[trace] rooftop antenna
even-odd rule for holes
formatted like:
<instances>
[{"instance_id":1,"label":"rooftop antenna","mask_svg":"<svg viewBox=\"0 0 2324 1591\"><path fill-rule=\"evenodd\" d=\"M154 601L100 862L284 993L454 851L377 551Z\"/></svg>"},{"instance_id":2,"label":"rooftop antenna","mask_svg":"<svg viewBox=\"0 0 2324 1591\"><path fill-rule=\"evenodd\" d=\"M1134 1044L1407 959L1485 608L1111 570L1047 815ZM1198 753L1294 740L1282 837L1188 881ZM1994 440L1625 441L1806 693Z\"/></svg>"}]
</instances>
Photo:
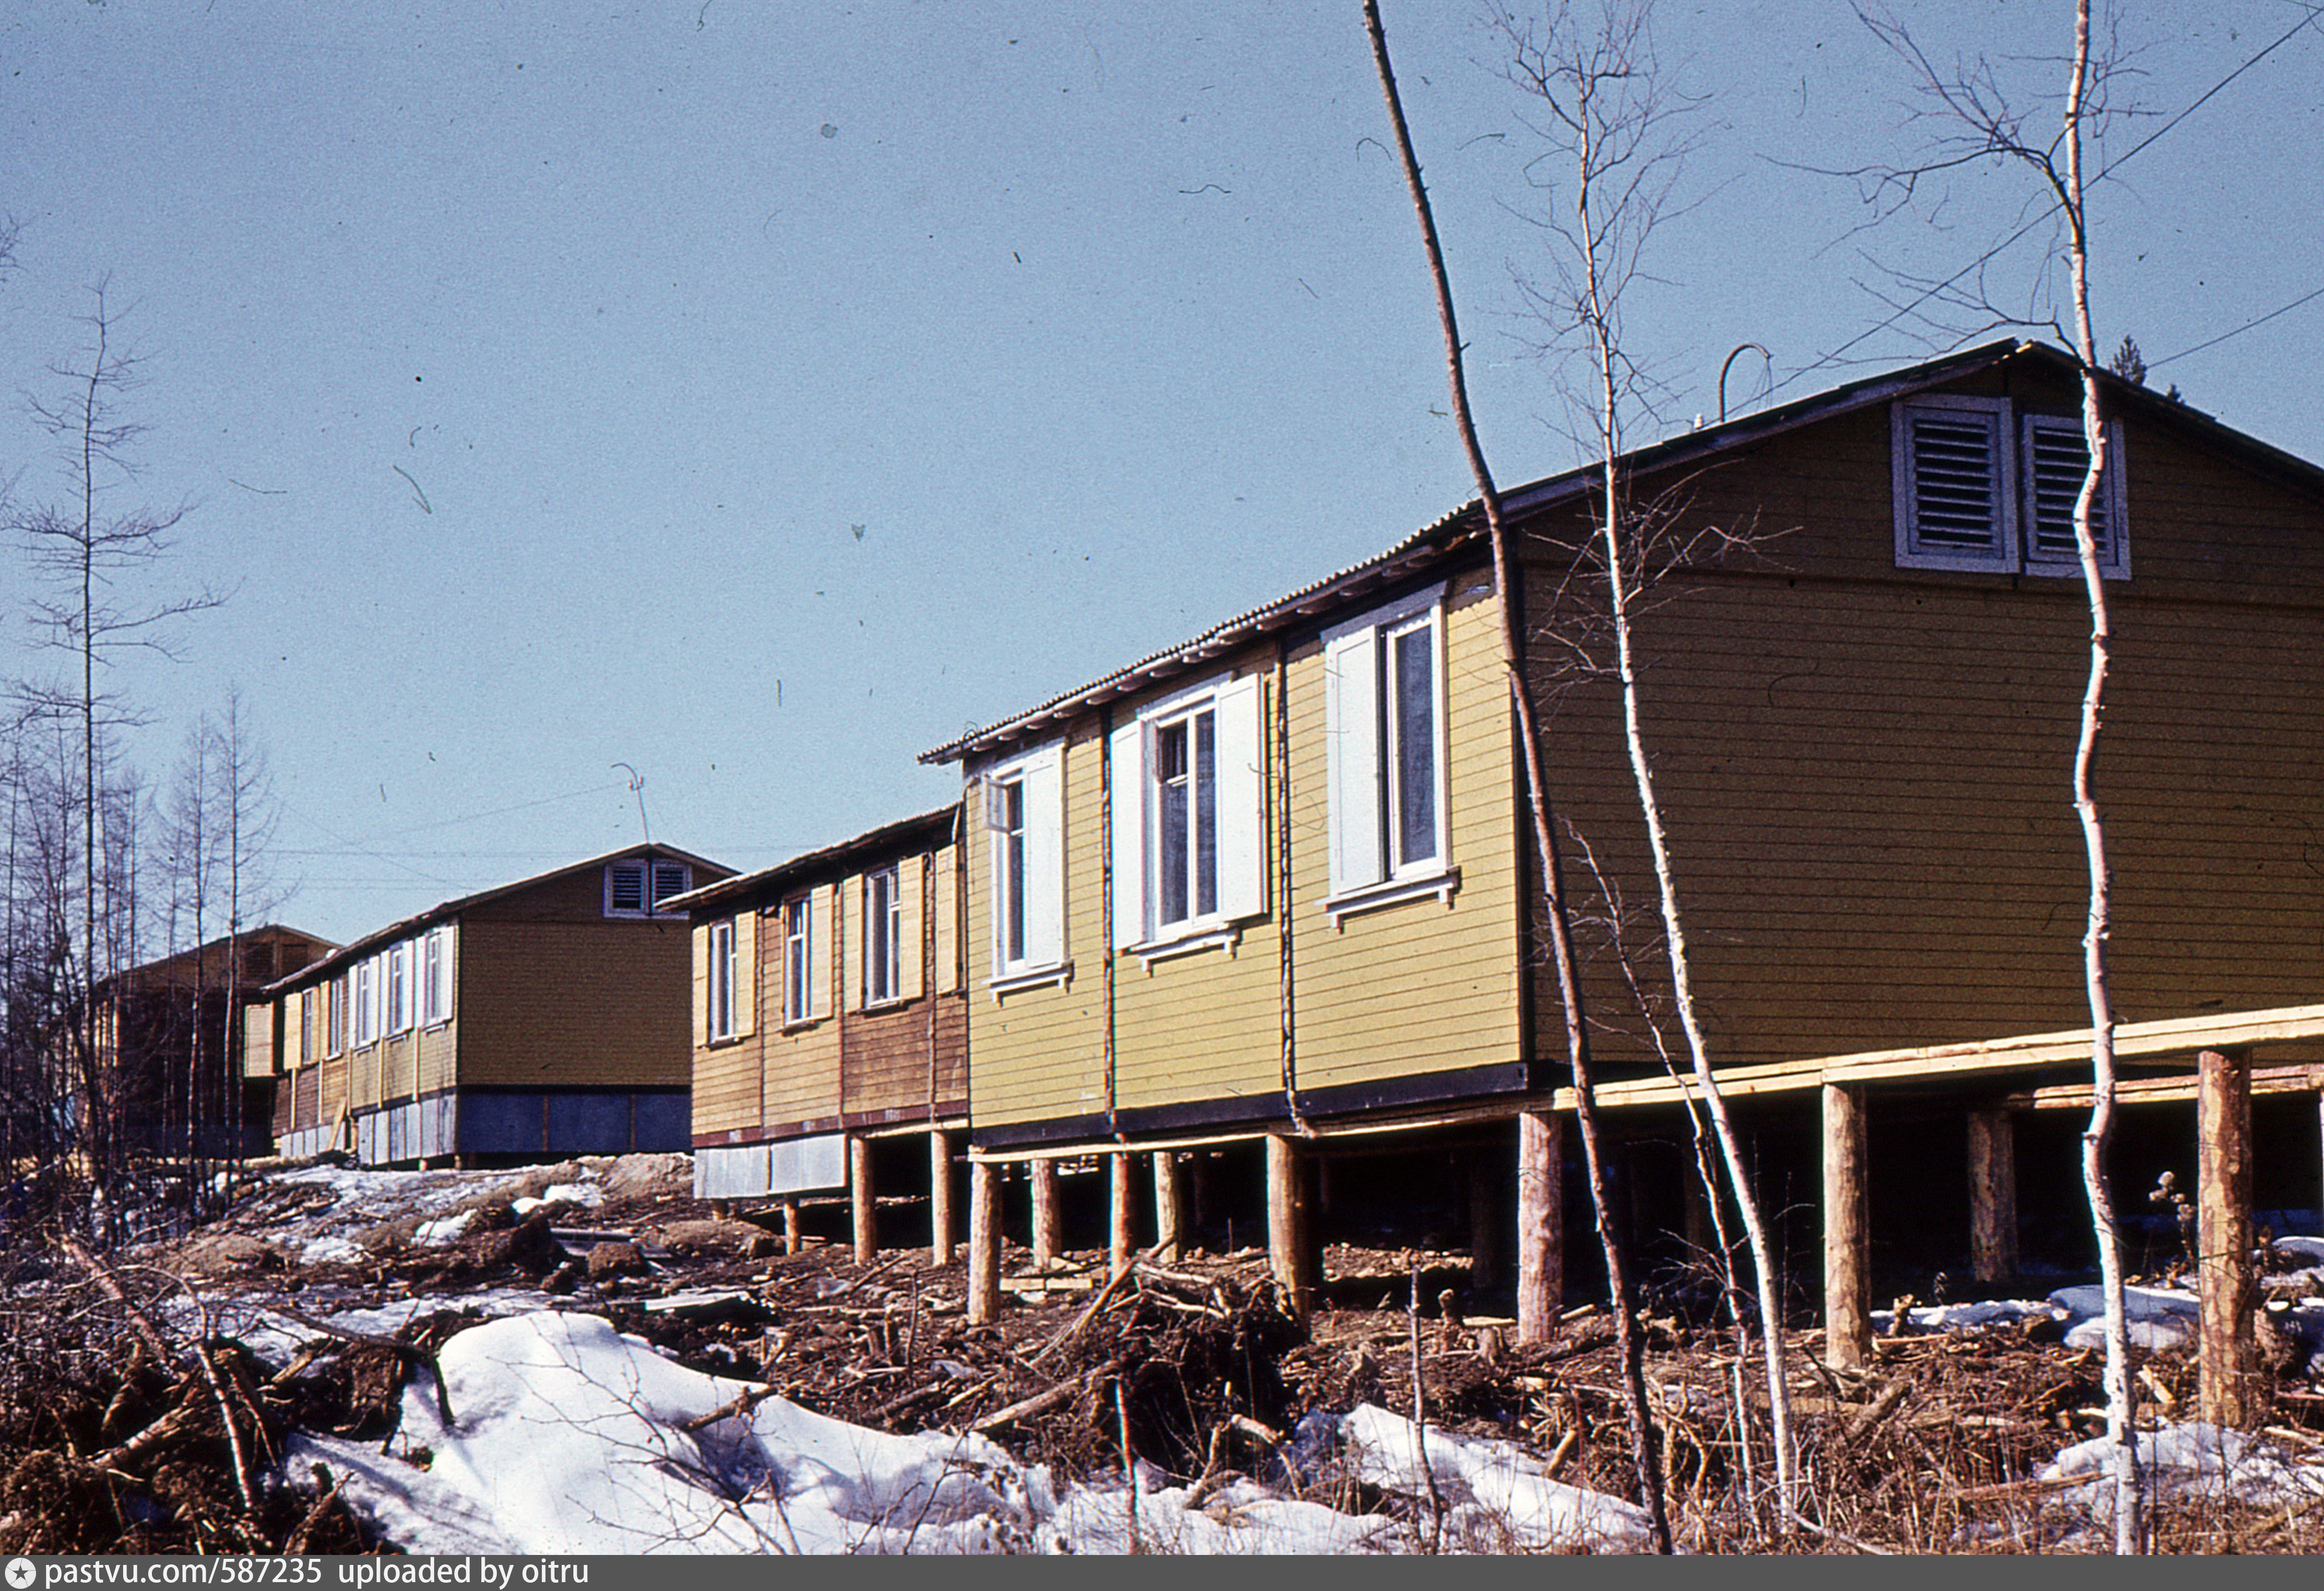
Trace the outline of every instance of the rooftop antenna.
<instances>
[{"instance_id":1,"label":"rooftop antenna","mask_svg":"<svg viewBox=\"0 0 2324 1591\"><path fill-rule=\"evenodd\" d=\"M624 770L629 776L628 788L635 798L645 843L651 845L650 832L642 795L645 780L633 766L622 761L612 762L609 767Z\"/></svg>"},{"instance_id":2,"label":"rooftop antenna","mask_svg":"<svg viewBox=\"0 0 2324 1591\"><path fill-rule=\"evenodd\" d=\"M1737 345L1729 354L1722 363L1719 380L1719 409L1720 420L1722 424L1729 418L1726 391L1728 374L1734 361L1748 350L1755 350L1760 353L1772 372L1772 354L1763 345L1754 342L1747 341Z\"/></svg>"}]
</instances>

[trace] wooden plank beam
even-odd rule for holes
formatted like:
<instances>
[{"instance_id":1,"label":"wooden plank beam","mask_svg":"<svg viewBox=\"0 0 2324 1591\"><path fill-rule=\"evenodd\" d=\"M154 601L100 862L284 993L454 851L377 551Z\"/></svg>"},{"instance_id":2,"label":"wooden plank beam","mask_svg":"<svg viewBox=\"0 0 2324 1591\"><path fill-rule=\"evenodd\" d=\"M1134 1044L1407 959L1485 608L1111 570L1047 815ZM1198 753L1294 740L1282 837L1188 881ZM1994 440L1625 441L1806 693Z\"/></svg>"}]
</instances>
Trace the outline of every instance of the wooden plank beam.
<instances>
[{"instance_id":1,"label":"wooden plank beam","mask_svg":"<svg viewBox=\"0 0 2324 1591\"><path fill-rule=\"evenodd\" d=\"M2198 1218L2198 1271L2200 1320L2199 1402L2201 1419L2226 1428L2244 1428L2254 1412L2251 1403L2255 1286L2252 1253L2249 1054L2240 1050L2206 1050L2200 1055Z\"/></svg>"},{"instance_id":2,"label":"wooden plank beam","mask_svg":"<svg viewBox=\"0 0 2324 1591\"><path fill-rule=\"evenodd\" d=\"M1860 1090L1853 1087L1828 1084L1821 1090L1822 1134L1826 1363L1837 1369L1858 1370L1866 1364L1870 1349L1868 1246L1865 1190L1865 1108Z\"/></svg>"},{"instance_id":3,"label":"wooden plank beam","mask_svg":"<svg viewBox=\"0 0 2324 1591\"><path fill-rule=\"evenodd\" d=\"M930 1265L938 1267L949 1266L954 1257L956 1237L953 1182L953 1144L950 1133L938 1129L928 1134L930 1191Z\"/></svg>"},{"instance_id":4,"label":"wooden plank beam","mask_svg":"<svg viewBox=\"0 0 2324 1591\"><path fill-rule=\"evenodd\" d=\"M2124 1080L2117 1083L2117 1102L2122 1105L2194 1101L2200 1090L2198 1076L2191 1074ZM1999 1106L2007 1110L2090 1109L2093 1100L2089 1084L2075 1082L2022 1090L2002 1097ZM2250 1085L2253 1095L2309 1092L2324 1087L2324 1070L2303 1064L2251 1068Z\"/></svg>"}]
</instances>

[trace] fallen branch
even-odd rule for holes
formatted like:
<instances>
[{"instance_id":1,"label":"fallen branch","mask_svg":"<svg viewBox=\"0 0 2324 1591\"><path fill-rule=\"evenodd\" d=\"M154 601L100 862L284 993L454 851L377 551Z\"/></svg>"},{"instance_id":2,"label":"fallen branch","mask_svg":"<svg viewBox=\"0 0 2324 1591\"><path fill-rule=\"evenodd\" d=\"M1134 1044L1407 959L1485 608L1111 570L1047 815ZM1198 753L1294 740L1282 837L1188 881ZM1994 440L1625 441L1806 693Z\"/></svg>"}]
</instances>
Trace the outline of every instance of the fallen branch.
<instances>
[{"instance_id":1,"label":"fallen branch","mask_svg":"<svg viewBox=\"0 0 2324 1591\"><path fill-rule=\"evenodd\" d=\"M982 1433L1063 1405L1090 1385L1120 1370L1125 1361L1119 1356L1032 1395L1005 1407L975 1421L970 1430Z\"/></svg>"}]
</instances>

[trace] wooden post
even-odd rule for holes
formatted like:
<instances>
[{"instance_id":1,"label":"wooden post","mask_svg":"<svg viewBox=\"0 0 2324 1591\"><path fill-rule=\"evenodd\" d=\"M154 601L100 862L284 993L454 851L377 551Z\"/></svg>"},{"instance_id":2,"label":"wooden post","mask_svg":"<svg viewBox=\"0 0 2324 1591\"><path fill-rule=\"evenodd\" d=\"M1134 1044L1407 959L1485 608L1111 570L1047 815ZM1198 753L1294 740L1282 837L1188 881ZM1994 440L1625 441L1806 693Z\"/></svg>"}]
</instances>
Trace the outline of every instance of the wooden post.
<instances>
[{"instance_id":1,"label":"wooden post","mask_svg":"<svg viewBox=\"0 0 2324 1591\"><path fill-rule=\"evenodd\" d=\"M2198 1190L2199 1278L2201 1332L2199 1384L2200 1419L2221 1426L2241 1428L2252 1418L2250 1393L2255 1285L2252 1255L2250 1084L2248 1051L2205 1051L2199 1055L2198 1112L2200 1143Z\"/></svg>"},{"instance_id":2,"label":"wooden post","mask_svg":"<svg viewBox=\"0 0 2324 1591\"><path fill-rule=\"evenodd\" d=\"M782 1201L785 1254L795 1256L803 1252L804 1245L799 1200L794 1197L787 1197Z\"/></svg>"},{"instance_id":3,"label":"wooden post","mask_svg":"<svg viewBox=\"0 0 2324 1591\"><path fill-rule=\"evenodd\" d=\"M929 1133L930 1209L930 1265L940 1267L951 1265L957 1237L953 1203L952 1145L949 1133L939 1130Z\"/></svg>"},{"instance_id":4,"label":"wooden post","mask_svg":"<svg viewBox=\"0 0 2324 1591\"><path fill-rule=\"evenodd\" d=\"M2006 1110L1973 1110L1968 1116L1968 1152L1971 1226L1970 1234L1973 1278L1979 1283L1997 1283L2017 1275L2019 1267L2018 1227L2013 1117Z\"/></svg>"},{"instance_id":5,"label":"wooden post","mask_svg":"<svg viewBox=\"0 0 2324 1591\"><path fill-rule=\"evenodd\" d=\"M854 1264L867 1266L875 1263L877 1255L876 1202L872 1173L872 1144L868 1138L857 1136L848 1140L848 1171Z\"/></svg>"},{"instance_id":6,"label":"wooden post","mask_svg":"<svg viewBox=\"0 0 2324 1591\"><path fill-rule=\"evenodd\" d=\"M1158 1257L1173 1264L1182 1256L1185 1227L1177 1155L1173 1151L1160 1150L1152 1154Z\"/></svg>"},{"instance_id":7,"label":"wooden post","mask_svg":"<svg viewBox=\"0 0 2324 1591\"><path fill-rule=\"evenodd\" d=\"M1870 1341L1868 1222L1866 1219L1864 1102L1859 1090L1828 1084L1821 1088L1823 1180L1826 1363L1836 1369L1860 1369L1868 1356Z\"/></svg>"},{"instance_id":8,"label":"wooden post","mask_svg":"<svg viewBox=\"0 0 2324 1591\"><path fill-rule=\"evenodd\" d=\"M1499 1259L1498 1248L1500 1229L1496 1212L1498 1203L1493 1165L1485 1155L1472 1154L1467 1157L1467 1187L1471 1274L1471 1286L1472 1311L1474 1295L1493 1285L1498 1280Z\"/></svg>"},{"instance_id":9,"label":"wooden post","mask_svg":"<svg viewBox=\"0 0 2324 1591\"><path fill-rule=\"evenodd\" d=\"M1057 1171L1055 1160L1044 1158L1030 1162L1032 1219L1031 1244L1032 1261L1036 1270L1046 1270L1056 1258L1061 1249L1061 1220L1057 1194Z\"/></svg>"},{"instance_id":10,"label":"wooden post","mask_svg":"<svg viewBox=\"0 0 2324 1591\"><path fill-rule=\"evenodd\" d=\"M1549 1110L1519 1113L1517 1160L1518 1205L1517 1237L1517 1340L1529 1343L1546 1341L1555 1331L1563 1291L1562 1195L1562 1117Z\"/></svg>"},{"instance_id":11,"label":"wooden post","mask_svg":"<svg viewBox=\"0 0 2324 1591\"><path fill-rule=\"evenodd\" d=\"M1269 1251L1272 1273L1294 1317L1305 1320L1312 1303L1305 1201L1301 1187L1298 1147L1290 1136L1271 1133L1266 1139L1267 1203Z\"/></svg>"},{"instance_id":12,"label":"wooden post","mask_svg":"<svg viewBox=\"0 0 2324 1591\"><path fill-rule=\"evenodd\" d=\"M969 1251L964 1318L969 1325L991 1324L1000 1312L1001 1219L998 1168L991 1163L973 1159L970 1165Z\"/></svg>"},{"instance_id":13,"label":"wooden post","mask_svg":"<svg viewBox=\"0 0 2324 1591\"><path fill-rule=\"evenodd\" d=\"M1109 1232L1109 1277L1120 1275L1129 1269L1135 1249L1132 1182L1135 1166L1134 1156L1126 1149L1109 1155L1110 1211Z\"/></svg>"}]
</instances>

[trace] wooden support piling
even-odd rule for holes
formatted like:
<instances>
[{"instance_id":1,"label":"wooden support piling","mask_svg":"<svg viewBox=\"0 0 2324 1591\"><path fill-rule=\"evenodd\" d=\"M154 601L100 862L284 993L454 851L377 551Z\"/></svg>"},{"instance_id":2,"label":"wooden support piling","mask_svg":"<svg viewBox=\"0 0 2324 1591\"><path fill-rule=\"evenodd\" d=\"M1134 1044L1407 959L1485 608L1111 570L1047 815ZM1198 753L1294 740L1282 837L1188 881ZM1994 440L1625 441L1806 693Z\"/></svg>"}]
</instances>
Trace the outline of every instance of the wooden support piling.
<instances>
[{"instance_id":1,"label":"wooden support piling","mask_svg":"<svg viewBox=\"0 0 2324 1591\"><path fill-rule=\"evenodd\" d=\"M1056 1259L1062 1249L1062 1225L1058 1197L1056 1164L1053 1160L1041 1159L1030 1162L1032 1222L1030 1247L1034 1267L1044 1270Z\"/></svg>"},{"instance_id":2,"label":"wooden support piling","mask_svg":"<svg viewBox=\"0 0 2324 1591\"><path fill-rule=\"evenodd\" d=\"M991 1324L1000 1312L1001 1226L999 1166L986 1161L970 1162L969 1245L964 1318L970 1326Z\"/></svg>"},{"instance_id":3,"label":"wooden support piling","mask_svg":"<svg viewBox=\"0 0 2324 1591\"><path fill-rule=\"evenodd\" d=\"M2244 1427L2252 1418L2251 1377L2256 1290L2252 1252L2250 1081L2248 1051L2207 1050L2199 1054L2198 1267L2201 1333L2199 1390L2200 1418L2222 1427Z\"/></svg>"},{"instance_id":4,"label":"wooden support piling","mask_svg":"<svg viewBox=\"0 0 2324 1591\"><path fill-rule=\"evenodd\" d=\"M1122 1150L1109 1156L1110 1219L1109 1223L1109 1276L1119 1277L1128 1270L1135 1251L1134 1232L1133 1191L1135 1160L1130 1153Z\"/></svg>"},{"instance_id":5,"label":"wooden support piling","mask_svg":"<svg viewBox=\"0 0 2324 1591\"><path fill-rule=\"evenodd\" d=\"M876 1198L872 1183L872 1143L868 1138L857 1136L848 1139L848 1175L853 1244L854 1263L862 1266L874 1264L877 1256Z\"/></svg>"},{"instance_id":6,"label":"wooden support piling","mask_svg":"<svg viewBox=\"0 0 2324 1591\"><path fill-rule=\"evenodd\" d=\"M1563 1292L1562 1194L1562 1117L1550 1111L1526 1111L1518 1115L1517 1256L1517 1340L1529 1343L1546 1341L1555 1329Z\"/></svg>"},{"instance_id":7,"label":"wooden support piling","mask_svg":"<svg viewBox=\"0 0 2324 1591\"><path fill-rule=\"evenodd\" d=\"M1166 1263L1174 1263L1182 1256L1186 1228L1178 1157L1174 1151L1160 1150L1151 1154L1156 1210L1157 1257Z\"/></svg>"},{"instance_id":8,"label":"wooden support piling","mask_svg":"<svg viewBox=\"0 0 2324 1591\"><path fill-rule=\"evenodd\" d=\"M1870 1340L1868 1221L1866 1209L1866 1138L1864 1100L1858 1089L1828 1084L1821 1088L1826 1363L1837 1369L1859 1370L1868 1358Z\"/></svg>"},{"instance_id":9,"label":"wooden support piling","mask_svg":"<svg viewBox=\"0 0 2324 1591\"><path fill-rule=\"evenodd\" d=\"M1496 1168L1482 1155L1471 1154L1467 1161L1467 1187L1470 1249L1471 1261L1471 1287L1472 1295L1495 1284L1499 1279L1500 1225L1497 1216L1498 1208Z\"/></svg>"},{"instance_id":10,"label":"wooden support piling","mask_svg":"<svg viewBox=\"0 0 2324 1591\"><path fill-rule=\"evenodd\" d=\"M930 1264L937 1268L952 1264L956 1240L952 1165L953 1154L951 1135L937 1129L929 1133L930 1212Z\"/></svg>"},{"instance_id":11,"label":"wooden support piling","mask_svg":"<svg viewBox=\"0 0 2324 1591\"><path fill-rule=\"evenodd\" d=\"M2004 1109L1978 1109L1968 1113L1968 1155L1970 1205L1972 1275L1979 1283L1997 1283L2016 1276L2019 1269L2018 1224L2013 1115Z\"/></svg>"},{"instance_id":12,"label":"wooden support piling","mask_svg":"<svg viewBox=\"0 0 2324 1591\"><path fill-rule=\"evenodd\" d=\"M1312 1271L1307 1252L1309 1239L1297 1144L1285 1134L1269 1134L1267 1138L1266 1173L1268 1226L1272 1274L1292 1314L1304 1320L1312 1306Z\"/></svg>"},{"instance_id":13,"label":"wooden support piling","mask_svg":"<svg viewBox=\"0 0 2324 1591\"><path fill-rule=\"evenodd\" d=\"M785 1252L787 1255L796 1255L803 1252L804 1243L801 1221L801 1209L798 1198L792 1197L782 1200L782 1207Z\"/></svg>"}]
</instances>

